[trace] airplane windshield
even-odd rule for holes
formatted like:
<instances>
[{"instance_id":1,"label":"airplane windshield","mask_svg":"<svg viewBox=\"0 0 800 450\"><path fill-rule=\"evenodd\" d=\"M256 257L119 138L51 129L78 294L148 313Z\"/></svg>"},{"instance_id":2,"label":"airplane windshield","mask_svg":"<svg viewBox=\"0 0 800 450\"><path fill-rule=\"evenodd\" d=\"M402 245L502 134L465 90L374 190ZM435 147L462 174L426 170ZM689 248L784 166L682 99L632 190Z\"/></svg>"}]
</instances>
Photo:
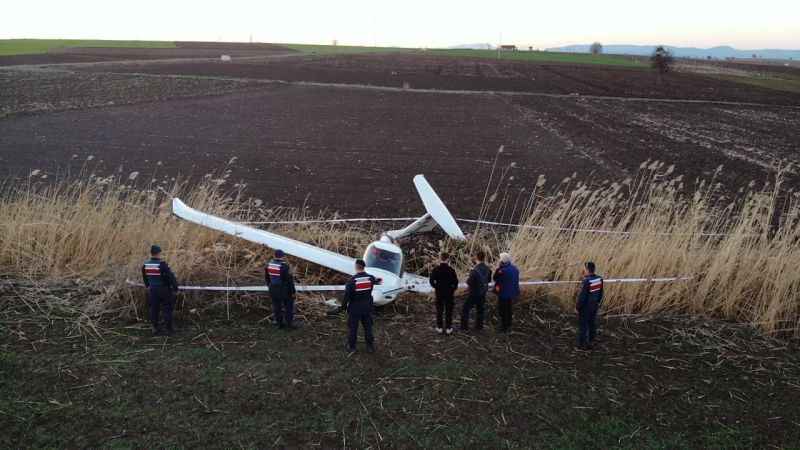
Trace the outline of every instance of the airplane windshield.
<instances>
[{"instance_id":1,"label":"airplane windshield","mask_svg":"<svg viewBox=\"0 0 800 450\"><path fill-rule=\"evenodd\" d=\"M382 269L395 274L400 275L402 270L402 255L397 253L381 249L373 245L368 251L365 260L367 267L372 267Z\"/></svg>"}]
</instances>

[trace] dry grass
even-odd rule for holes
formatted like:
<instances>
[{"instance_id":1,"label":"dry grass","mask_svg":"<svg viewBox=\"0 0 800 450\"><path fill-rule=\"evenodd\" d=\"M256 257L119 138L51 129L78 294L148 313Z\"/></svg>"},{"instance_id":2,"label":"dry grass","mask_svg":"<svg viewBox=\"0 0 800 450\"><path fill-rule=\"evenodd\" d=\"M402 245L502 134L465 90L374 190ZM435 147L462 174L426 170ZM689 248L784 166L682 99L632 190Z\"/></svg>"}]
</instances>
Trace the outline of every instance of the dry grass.
<instances>
[{"instance_id":1,"label":"dry grass","mask_svg":"<svg viewBox=\"0 0 800 450\"><path fill-rule=\"evenodd\" d=\"M748 323L770 333L800 335L800 270L799 197L781 187L781 182L743 193L734 201L716 195L714 181L698 185L688 197L681 179L660 163L646 163L639 178L592 187L566 179L554 193L543 194L543 179L530 191L514 189L505 169L500 169L487 188L482 218L518 221L542 228L524 228L509 234L506 229L474 228L471 241L465 244L448 241L421 240L408 250L408 271L424 268L439 250L446 249L456 254L456 267L466 270L469 251L479 245L487 248L492 259L500 250L511 249L526 279L577 280L582 261L594 260L607 277L640 277L693 276L692 281L666 284L613 285L608 287L607 309L615 314L673 312L718 316ZM213 183L135 190L120 180L88 177L84 181L7 187L0 199L0 266L10 279L52 283L78 280L78 284L93 287L92 295L68 301L81 316L83 324L106 316L135 315L142 297L125 285L127 277L138 281L140 265L151 243L158 242L183 284L259 284L267 252L258 246L177 220L170 215L169 198L177 195L198 209L242 221L291 220L310 218L293 210L267 210L236 191L225 195ZM341 253L358 256L379 231L338 224L311 224L300 226L274 226L283 234ZM341 282L340 276L295 260L296 271L303 284ZM573 286L547 290L567 308L574 297ZM604 229L614 233L566 232L558 228ZM42 302L19 299L34 311L42 311Z\"/></svg>"},{"instance_id":2,"label":"dry grass","mask_svg":"<svg viewBox=\"0 0 800 450\"><path fill-rule=\"evenodd\" d=\"M640 177L621 184L606 184L594 190L583 184L534 202L525 216L527 225L543 226L548 229L524 228L507 243L526 277L568 280L578 279L582 261L594 260L604 275L616 277L654 277L693 276L688 282L608 286L607 309L617 313L655 313L667 311L716 316L748 323L774 334L797 334L800 326L800 274L799 227L800 205L797 194L782 188L780 174L775 184L747 192L732 200L717 195L714 182L697 185L694 195L685 198L680 177L669 179L672 169L656 162L644 164ZM574 289L566 288L558 292L565 306L572 305ZM610 230L614 233L564 232L557 228Z\"/></svg>"},{"instance_id":3,"label":"dry grass","mask_svg":"<svg viewBox=\"0 0 800 450\"><path fill-rule=\"evenodd\" d=\"M238 191L228 194L221 192L214 182L191 186L179 183L168 190L162 188L135 190L119 179L89 177L82 181L7 187L0 199L0 266L5 276L16 281L23 280L28 287L33 283L43 286L62 286L65 280L76 281L78 285L94 288L95 294L86 297L76 309L86 317L136 314L142 296L126 284L127 279L140 281L140 266L153 242L164 247L164 256L178 276L181 283L192 284L212 283L225 284L262 283L262 266L269 253L263 247L236 239L178 220L171 215L170 198L179 196L190 204L207 212L240 220L285 220L306 218L291 210L267 210L242 197ZM365 233L324 224L316 224L281 230L285 234L325 248L350 253L365 246L370 237ZM315 283L328 274L299 263L296 269L304 282ZM24 304L29 300L16 296Z\"/></svg>"}]
</instances>

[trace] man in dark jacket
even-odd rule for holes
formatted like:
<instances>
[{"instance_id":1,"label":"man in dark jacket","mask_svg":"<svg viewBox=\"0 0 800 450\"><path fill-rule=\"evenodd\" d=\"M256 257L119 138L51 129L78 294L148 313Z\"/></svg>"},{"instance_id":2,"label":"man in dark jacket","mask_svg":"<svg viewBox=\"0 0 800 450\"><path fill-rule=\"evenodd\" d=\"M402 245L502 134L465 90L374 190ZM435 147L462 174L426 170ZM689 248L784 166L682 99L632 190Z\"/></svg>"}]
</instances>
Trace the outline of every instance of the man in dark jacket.
<instances>
[{"instance_id":1,"label":"man in dark jacket","mask_svg":"<svg viewBox=\"0 0 800 450\"><path fill-rule=\"evenodd\" d=\"M348 312L348 330L347 351L351 353L356 352L356 346L359 323L363 325L367 350L370 354L375 351L373 329L373 299L372 292L375 285L380 284L380 280L365 272L366 263L360 259L355 262L355 273L346 285L342 308Z\"/></svg>"},{"instance_id":2,"label":"man in dark jacket","mask_svg":"<svg viewBox=\"0 0 800 450\"><path fill-rule=\"evenodd\" d=\"M486 294L488 290L488 285L491 280L491 269L484 263L486 254L482 251L478 251L473 257L473 262L474 266L471 270L467 281L468 289L468 296L463 306L461 321L461 329L466 332L469 328L469 318L472 307L476 307L476 312L475 329L479 331L483 329L483 325L485 313Z\"/></svg>"},{"instance_id":3,"label":"man in dark jacket","mask_svg":"<svg viewBox=\"0 0 800 450\"><path fill-rule=\"evenodd\" d=\"M452 334L452 316L454 304L454 294L458 287L459 282L456 272L449 264L449 253L441 253L439 265L432 270L429 281L431 285L435 290L437 319L436 332L441 333Z\"/></svg>"},{"instance_id":4,"label":"man in dark jacket","mask_svg":"<svg viewBox=\"0 0 800 450\"><path fill-rule=\"evenodd\" d=\"M585 264L583 271L583 278L580 291L576 304L576 311L578 316L579 324L578 347L583 350L590 350L596 335L596 318L604 296L603 278L596 274L596 268L594 263L590 261Z\"/></svg>"},{"instance_id":5,"label":"man in dark jacket","mask_svg":"<svg viewBox=\"0 0 800 450\"><path fill-rule=\"evenodd\" d=\"M501 252L500 257L501 261L493 276L495 286L494 290L498 297L498 311L500 318L500 332L506 333L511 331L513 311L513 302L518 297L520 292L519 283L519 271L512 263L510 254Z\"/></svg>"},{"instance_id":6,"label":"man in dark jacket","mask_svg":"<svg viewBox=\"0 0 800 450\"><path fill-rule=\"evenodd\" d=\"M144 284L148 289L148 301L150 312L150 318L154 334L158 335L163 333L159 323L160 310L163 308L166 333L171 335L174 331L173 322L173 313L175 301L175 294L178 290L178 284L175 276L165 261L161 259L161 248L157 245L152 245L150 250L151 256L143 265L141 270Z\"/></svg>"},{"instance_id":7,"label":"man in dark jacket","mask_svg":"<svg viewBox=\"0 0 800 450\"><path fill-rule=\"evenodd\" d=\"M297 327L293 324L294 302L296 293L293 276L290 267L285 260L285 253L279 249L275 251L274 258L269 262L265 268L265 280L268 287L272 299L273 311L273 318L276 325L281 329L286 328L293 330Z\"/></svg>"}]
</instances>

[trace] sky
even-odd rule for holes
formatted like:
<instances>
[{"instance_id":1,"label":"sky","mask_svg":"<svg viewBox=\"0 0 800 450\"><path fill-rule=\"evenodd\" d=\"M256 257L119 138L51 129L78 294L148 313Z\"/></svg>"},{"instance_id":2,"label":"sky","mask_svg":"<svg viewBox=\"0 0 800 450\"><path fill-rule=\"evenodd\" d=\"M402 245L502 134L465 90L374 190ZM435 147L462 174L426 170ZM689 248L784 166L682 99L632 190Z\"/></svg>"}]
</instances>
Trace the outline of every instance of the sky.
<instances>
[{"instance_id":1,"label":"sky","mask_svg":"<svg viewBox=\"0 0 800 450\"><path fill-rule=\"evenodd\" d=\"M406 0L402 2L374 0L283 0L279 2L247 0L144 0L121 2L117 0L31 0L10 2L3 7L0 17L0 38L72 38L168 40L249 41L269 42L330 44L336 39L340 45L365 45L423 47L444 47L462 44L503 42L525 47L543 48L600 41L605 44L658 44L699 47L729 45L743 49L800 49L800 0L763 0L756 2L737 0L673 0L658 2L644 0L594 1L561 0L544 2L504 0L485 1Z\"/></svg>"}]
</instances>

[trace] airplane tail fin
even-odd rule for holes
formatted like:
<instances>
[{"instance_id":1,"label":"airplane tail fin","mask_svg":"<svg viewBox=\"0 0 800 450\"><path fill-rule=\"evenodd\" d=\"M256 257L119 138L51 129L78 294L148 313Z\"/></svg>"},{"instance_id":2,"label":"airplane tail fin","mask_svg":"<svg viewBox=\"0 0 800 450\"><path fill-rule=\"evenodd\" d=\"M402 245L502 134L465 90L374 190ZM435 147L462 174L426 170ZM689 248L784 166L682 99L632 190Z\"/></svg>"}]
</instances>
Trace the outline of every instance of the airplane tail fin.
<instances>
[{"instance_id":1,"label":"airplane tail fin","mask_svg":"<svg viewBox=\"0 0 800 450\"><path fill-rule=\"evenodd\" d=\"M466 240L466 238L452 215L428 182L423 175L416 175L413 180L418 193L425 207L427 213L403 229L389 231L385 234L395 240L400 239L415 234L427 232L431 231L438 224L452 239L459 240Z\"/></svg>"}]
</instances>

